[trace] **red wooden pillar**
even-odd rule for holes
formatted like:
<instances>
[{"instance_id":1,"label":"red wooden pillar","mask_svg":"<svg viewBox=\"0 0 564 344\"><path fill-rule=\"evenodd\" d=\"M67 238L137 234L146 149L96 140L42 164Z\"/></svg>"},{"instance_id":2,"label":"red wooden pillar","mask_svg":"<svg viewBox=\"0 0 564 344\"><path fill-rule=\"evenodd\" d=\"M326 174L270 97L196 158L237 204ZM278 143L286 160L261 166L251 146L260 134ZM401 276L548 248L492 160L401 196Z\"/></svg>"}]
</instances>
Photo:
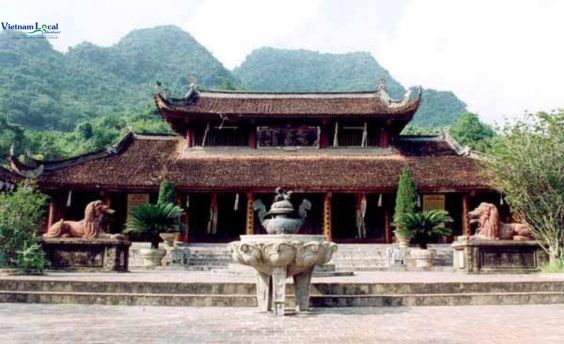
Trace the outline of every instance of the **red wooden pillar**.
<instances>
[{"instance_id":1,"label":"red wooden pillar","mask_svg":"<svg viewBox=\"0 0 564 344\"><path fill-rule=\"evenodd\" d=\"M255 126L254 120L249 123L248 132L248 146L253 149L256 149L257 147L256 124Z\"/></svg>"},{"instance_id":2,"label":"red wooden pillar","mask_svg":"<svg viewBox=\"0 0 564 344\"><path fill-rule=\"evenodd\" d=\"M332 194L331 192L326 192L324 196L323 211L323 233L325 237L325 240L330 241L332 240L332 213L331 215L332 210L332 206L331 202Z\"/></svg>"},{"instance_id":3,"label":"red wooden pillar","mask_svg":"<svg viewBox=\"0 0 564 344\"><path fill-rule=\"evenodd\" d=\"M379 146L382 148L387 148L389 145L389 134L387 129L383 128L382 128L380 132L379 142Z\"/></svg>"},{"instance_id":4,"label":"red wooden pillar","mask_svg":"<svg viewBox=\"0 0 564 344\"><path fill-rule=\"evenodd\" d=\"M328 119L323 119L322 124L320 128L319 147L322 148L327 148L329 145Z\"/></svg>"},{"instance_id":5,"label":"red wooden pillar","mask_svg":"<svg viewBox=\"0 0 564 344\"><path fill-rule=\"evenodd\" d=\"M253 207L254 201L254 195L251 191L247 193L246 215L246 222L245 233L246 235L250 235L254 234L254 211Z\"/></svg>"},{"instance_id":6,"label":"red wooden pillar","mask_svg":"<svg viewBox=\"0 0 564 344\"><path fill-rule=\"evenodd\" d=\"M186 148L189 148L194 146L194 133L193 129L189 127L186 131L186 137L185 135L186 141Z\"/></svg>"},{"instance_id":7,"label":"red wooden pillar","mask_svg":"<svg viewBox=\"0 0 564 344\"><path fill-rule=\"evenodd\" d=\"M392 239L391 220L391 209L385 203L385 214L384 212L385 219L384 217L385 223L385 242L388 244L392 243Z\"/></svg>"},{"instance_id":8,"label":"red wooden pillar","mask_svg":"<svg viewBox=\"0 0 564 344\"><path fill-rule=\"evenodd\" d=\"M470 236L471 234L471 229L468 217L469 207L469 200L470 196L467 194L463 194L462 201L462 220L461 218L462 226L462 234L466 236Z\"/></svg>"}]
</instances>

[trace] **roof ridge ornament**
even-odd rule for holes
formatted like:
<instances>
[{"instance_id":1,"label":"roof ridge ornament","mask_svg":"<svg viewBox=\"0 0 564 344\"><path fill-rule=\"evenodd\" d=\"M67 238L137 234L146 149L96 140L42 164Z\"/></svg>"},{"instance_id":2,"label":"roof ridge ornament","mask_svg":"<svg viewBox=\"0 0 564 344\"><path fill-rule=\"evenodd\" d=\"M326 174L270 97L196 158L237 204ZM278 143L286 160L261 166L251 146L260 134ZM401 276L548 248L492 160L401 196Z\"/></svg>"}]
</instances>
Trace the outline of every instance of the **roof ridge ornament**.
<instances>
[{"instance_id":1,"label":"roof ridge ornament","mask_svg":"<svg viewBox=\"0 0 564 344\"><path fill-rule=\"evenodd\" d=\"M383 101L388 103L392 102L390 101L392 100L387 91L387 82L385 78L380 78L377 83L376 89L376 93L379 98Z\"/></svg>"},{"instance_id":2,"label":"roof ridge ornament","mask_svg":"<svg viewBox=\"0 0 564 344\"><path fill-rule=\"evenodd\" d=\"M421 96L422 92L422 88L423 87L420 86L416 87L411 87L407 90L402 99L396 100L390 99L389 104L390 108L399 108L404 107L411 103L411 102L415 102L419 100ZM414 100L413 98L414 88L417 90L417 94Z\"/></svg>"},{"instance_id":3,"label":"roof ridge ornament","mask_svg":"<svg viewBox=\"0 0 564 344\"><path fill-rule=\"evenodd\" d=\"M198 78L193 75L192 75L188 77L188 79L189 87L187 93L186 93L184 98L188 99L198 94L199 92Z\"/></svg>"}]
</instances>

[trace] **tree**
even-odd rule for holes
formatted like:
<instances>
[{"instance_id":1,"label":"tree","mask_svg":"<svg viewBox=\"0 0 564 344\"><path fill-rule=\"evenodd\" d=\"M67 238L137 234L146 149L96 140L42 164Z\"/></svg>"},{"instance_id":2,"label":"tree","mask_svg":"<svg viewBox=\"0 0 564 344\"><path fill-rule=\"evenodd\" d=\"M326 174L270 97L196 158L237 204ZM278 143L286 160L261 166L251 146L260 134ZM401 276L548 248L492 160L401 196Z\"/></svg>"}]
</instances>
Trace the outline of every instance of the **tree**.
<instances>
[{"instance_id":1,"label":"tree","mask_svg":"<svg viewBox=\"0 0 564 344\"><path fill-rule=\"evenodd\" d=\"M415 183L412 178L411 173L408 167L404 167L400 176L398 186L394 216L394 222L398 230L402 230L401 219L404 214L410 213L414 213L417 208L417 187Z\"/></svg>"},{"instance_id":2,"label":"tree","mask_svg":"<svg viewBox=\"0 0 564 344\"><path fill-rule=\"evenodd\" d=\"M158 203L161 204L170 203L175 204L176 202L176 197L174 184L172 181L165 179L160 184L159 192L158 197Z\"/></svg>"},{"instance_id":3,"label":"tree","mask_svg":"<svg viewBox=\"0 0 564 344\"><path fill-rule=\"evenodd\" d=\"M492 181L497 188L506 195L506 199L519 220L524 221L532 226L534 234L550 257L550 263L553 264L564 257L564 110L559 112L550 114L542 112L534 115L528 114L524 119L511 123L506 123L502 130L501 136L496 139L488 155L487 167L492 176Z\"/></svg>"},{"instance_id":4,"label":"tree","mask_svg":"<svg viewBox=\"0 0 564 344\"><path fill-rule=\"evenodd\" d=\"M45 268L46 262L44 254L36 240L36 235L41 225L45 210L46 196L37 191L35 185L30 182L22 182L18 187L16 191L12 193L0 193L0 235L0 267L16 267L22 270L28 270L37 269L41 270Z\"/></svg>"},{"instance_id":5,"label":"tree","mask_svg":"<svg viewBox=\"0 0 564 344\"><path fill-rule=\"evenodd\" d=\"M450 130L450 133L460 144L470 146L471 148L482 152L489 148L491 139L496 135L495 131L488 125L481 122L476 114L468 112L461 115L454 125Z\"/></svg>"}]
</instances>

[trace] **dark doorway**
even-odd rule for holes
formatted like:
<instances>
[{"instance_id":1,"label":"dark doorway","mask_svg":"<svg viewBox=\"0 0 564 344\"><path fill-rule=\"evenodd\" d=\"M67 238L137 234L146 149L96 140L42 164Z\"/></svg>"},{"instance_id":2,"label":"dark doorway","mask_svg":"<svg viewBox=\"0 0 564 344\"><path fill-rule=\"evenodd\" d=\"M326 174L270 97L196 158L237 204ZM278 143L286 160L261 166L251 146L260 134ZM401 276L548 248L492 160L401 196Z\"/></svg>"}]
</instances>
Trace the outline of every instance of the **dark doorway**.
<instances>
[{"instance_id":1,"label":"dark doorway","mask_svg":"<svg viewBox=\"0 0 564 344\"><path fill-rule=\"evenodd\" d=\"M384 198L384 194L380 200L380 194L369 194L365 197L367 198L367 202L365 218L366 234L366 239L381 242L385 242L385 217Z\"/></svg>"},{"instance_id":2,"label":"dark doorway","mask_svg":"<svg viewBox=\"0 0 564 344\"><path fill-rule=\"evenodd\" d=\"M230 241L238 239L240 235L245 233L246 215L246 203L247 199L245 193L219 193L217 197L218 208L217 231L216 239L221 240Z\"/></svg>"},{"instance_id":3,"label":"dark doorway","mask_svg":"<svg viewBox=\"0 0 564 344\"><path fill-rule=\"evenodd\" d=\"M355 239L357 234L356 223L356 195L351 193L352 194L333 194L332 199L332 233L334 239L341 239L348 240Z\"/></svg>"}]
</instances>

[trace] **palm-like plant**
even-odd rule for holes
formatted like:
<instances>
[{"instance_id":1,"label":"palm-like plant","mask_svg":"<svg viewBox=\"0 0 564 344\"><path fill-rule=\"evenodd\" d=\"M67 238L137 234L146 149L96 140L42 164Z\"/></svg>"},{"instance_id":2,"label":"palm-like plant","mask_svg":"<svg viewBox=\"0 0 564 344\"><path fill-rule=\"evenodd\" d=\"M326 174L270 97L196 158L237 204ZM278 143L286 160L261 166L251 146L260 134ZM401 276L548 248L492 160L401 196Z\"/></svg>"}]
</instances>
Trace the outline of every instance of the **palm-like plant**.
<instances>
[{"instance_id":1,"label":"palm-like plant","mask_svg":"<svg viewBox=\"0 0 564 344\"><path fill-rule=\"evenodd\" d=\"M130 214L130 220L127 224L127 228L123 233L134 233L145 234L149 236L151 241L151 247L157 250L159 242L159 233L176 232L180 231L182 225L180 219L184 212L180 207L172 203L148 204L142 204L133 209Z\"/></svg>"},{"instance_id":2,"label":"palm-like plant","mask_svg":"<svg viewBox=\"0 0 564 344\"><path fill-rule=\"evenodd\" d=\"M453 221L447 212L443 210L431 210L420 212L402 214L398 220L398 223L404 228L413 233L413 240L418 244L420 248L425 249L427 248L427 243L435 236L442 236L449 235L451 231L443 225Z\"/></svg>"}]
</instances>

